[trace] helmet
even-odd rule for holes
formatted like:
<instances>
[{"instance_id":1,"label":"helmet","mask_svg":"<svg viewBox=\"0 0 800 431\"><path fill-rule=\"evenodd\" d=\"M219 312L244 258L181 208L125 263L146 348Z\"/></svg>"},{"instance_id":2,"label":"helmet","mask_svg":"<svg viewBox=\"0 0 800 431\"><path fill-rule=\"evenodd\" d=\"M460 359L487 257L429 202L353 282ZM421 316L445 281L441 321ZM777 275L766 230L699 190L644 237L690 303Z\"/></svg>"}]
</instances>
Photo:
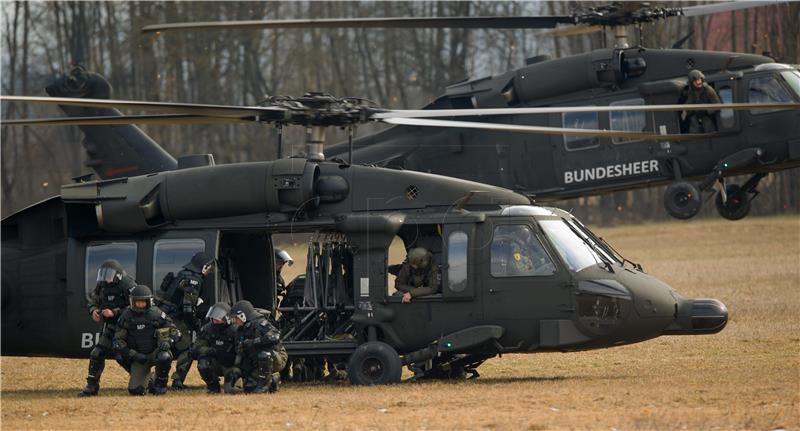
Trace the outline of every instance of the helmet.
<instances>
[{"instance_id":1,"label":"helmet","mask_svg":"<svg viewBox=\"0 0 800 431\"><path fill-rule=\"evenodd\" d=\"M193 255L190 262L183 266L183 268L193 271L193 272L205 274L209 271L214 262L214 258L204 252L198 252Z\"/></svg>"},{"instance_id":2,"label":"helmet","mask_svg":"<svg viewBox=\"0 0 800 431\"><path fill-rule=\"evenodd\" d=\"M430 263L431 259L431 253L426 249L421 247L417 247L409 251L407 257L409 265L414 269L423 269L428 267Z\"/></svg>"},{"instance_id":3,"label":"helmet","mask_svg":"<svg viewBox=\"0 0 800 431\"><path fill-rule=\"evenodd\" d=\"M205 317L210 320L211 319L223 320L226 324L229 323L228 315L231 309L230 305L224 302L218 302L210 307Z\"/></svg>"},{"instance_id":4,"label":"helmet","mask_svg":"<svg viewBox=\"0 0 800 431\"><path fill-rule=\"evenodd\" d=\"M251 302L244 300L235 303L231 308L229 314L231 318L237 317L243 322L248 322L248 321L257 319L260 315L253 306Z\"/></svg>"},{"instance_id":5,"label":"helmet","mask_svg":"<svg viewBox=\"0 0 800 431\"><path fill-rule=\"evenodd\" d=\"M275 248L275 255L276 263L280 264L281 263L285 263L289 265L287 266L292 266L294 262L294 261L287 251L280 249Z\"/></svg>"},{"instance_id":6,"label":"helmet","mask_svg":"<svg viewBox=\"0 0 800 431\"><path fill-rule=\"evenodd\" d=\"M116 260L111 259L104 261L98 270L97 277L97 282L115 283L120 281L126 273L121 264Z\"/></svg>"},{"instance_id":7,"label":"helmet","mask_svg":"<svg viewBox=\"0 0 800 431\"><path fill-rule=\"evenodd\" d=\"M151 289L148 286L140 284L133 288L130 293L130 307L133 311L138 312L143 312L152 307L153 303L153 297ZM144 300L148 302L145 308L139 308L135 306L136 301L141 301L139 300Z\"/></svg>"},{"instance_id":8,"label":"helmet","mask_svg":"<svg viewBox=\"0 0 800 431\"><path fill-rule=\"evenodd\" d=\"M688 80L691 82L698 79L705 81L705 76L700 70L694 69L688 73Z\"/></svg>"}]
</instances>

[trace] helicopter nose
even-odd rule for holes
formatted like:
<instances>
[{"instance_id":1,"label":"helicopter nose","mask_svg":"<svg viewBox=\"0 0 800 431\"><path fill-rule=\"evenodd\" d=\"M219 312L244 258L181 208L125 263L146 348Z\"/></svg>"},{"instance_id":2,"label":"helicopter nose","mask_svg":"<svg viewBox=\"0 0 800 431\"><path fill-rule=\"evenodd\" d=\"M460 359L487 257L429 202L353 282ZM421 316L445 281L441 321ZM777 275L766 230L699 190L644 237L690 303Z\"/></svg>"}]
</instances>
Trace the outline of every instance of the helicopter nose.
<instances>
[{"instance_id":1,"label":"helicopter nose","mask_svg":"<svg viewBox=\"0 0 800 431\"><path fill-rule=\"evenodd\" d=\"M691 335L712 334L720 332L726 326L728 319L728 309L721 301L714 299L695 299L683 301L679 306L677 315L675 320L665 332L666 335Z\"/></svg>"}]
</instances>

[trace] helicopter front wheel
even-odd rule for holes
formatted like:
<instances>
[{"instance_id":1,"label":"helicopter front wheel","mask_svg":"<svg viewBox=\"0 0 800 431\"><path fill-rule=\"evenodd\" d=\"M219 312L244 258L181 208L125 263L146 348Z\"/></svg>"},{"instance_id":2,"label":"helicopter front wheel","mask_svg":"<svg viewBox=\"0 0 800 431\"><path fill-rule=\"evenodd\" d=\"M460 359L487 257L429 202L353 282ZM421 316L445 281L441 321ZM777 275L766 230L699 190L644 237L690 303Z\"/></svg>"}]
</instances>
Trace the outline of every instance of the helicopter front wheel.
<instances>
[{"instance_id":1,"label":"helicopter front wheel","mask_svg":"<svg viewBox=\"0 0 800 431\"><path fill-rule=\"evenodd\" d=\"M693 184L685 181L676 181L669 185L664 194L664 206L669 215L678 219L689 219L696 215L700 210L702 203L700 190Z\"/></svg>"}]
</instances>

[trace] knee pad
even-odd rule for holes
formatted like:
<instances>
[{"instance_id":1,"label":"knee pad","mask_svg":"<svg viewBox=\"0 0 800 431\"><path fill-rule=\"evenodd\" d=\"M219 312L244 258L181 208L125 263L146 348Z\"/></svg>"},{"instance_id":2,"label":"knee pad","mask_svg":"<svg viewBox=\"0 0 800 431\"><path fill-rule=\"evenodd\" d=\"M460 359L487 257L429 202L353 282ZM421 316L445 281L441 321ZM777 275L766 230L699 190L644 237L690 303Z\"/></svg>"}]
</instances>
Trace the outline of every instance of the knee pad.
<instances>
[{"instance_id":1,"label":"knee pad","mask_svg":"<svg viewBox=\"0 0 800 431\"><path fill-rule=\"evenodd\" d=\"M197 367L199 372L203 373L203 372L211 369L211 365L209 360L206 358L199 358L197 362Z\"/></svg>"},{"instance_id":2,"label":"knee pad","mask_svg":"<svg viewBox=\"0 0 800 431\"><path fill-rule=\"evenodd\" d=\"M90 359L95 360L100 360L105 359L106 355L106 350L100 346L96 346L91 350L90 355Z\"/></svg>"},{"instance_id":3,"label":"knee pad","mask_svg":"<svg viewBox=\"0 0 800 431\"><path fill-rule=\"evenodd\" d=\"M128 390L130 395L138 395L136 396L144 395L145 393L145 388L141 386L134 388Z\"/></svg>"}]
</instances>

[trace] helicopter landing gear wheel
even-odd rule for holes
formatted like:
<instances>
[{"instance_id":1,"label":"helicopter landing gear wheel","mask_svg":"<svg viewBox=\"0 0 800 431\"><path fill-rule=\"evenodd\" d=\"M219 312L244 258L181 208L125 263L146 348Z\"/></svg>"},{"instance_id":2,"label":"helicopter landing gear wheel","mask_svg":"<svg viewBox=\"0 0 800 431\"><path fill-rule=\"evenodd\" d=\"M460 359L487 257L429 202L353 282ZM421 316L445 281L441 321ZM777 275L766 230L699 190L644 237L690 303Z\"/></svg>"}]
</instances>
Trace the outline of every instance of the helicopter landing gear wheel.
<instances>
[{"instance_id":1,"label":"helicopter landing gear wheel","mask_svg":"<svg viewBox=\"0 0 800 431\"><path fill-rule=\"evenodd\" d=\"M700 210L702 203L700 190L694 185L685 181L676 181L669 185L664 194L664 206L669 215L678 219L688 219L696 215Z\"/></svg>"},{"instance_id":2,"label":"helicopter landing gear wheel","mask_svg":"<svg viewBox=\"0 0 800 431\"><path fill-rule=\"evenodd\" d=\"M715 201L717 212L724 218L730 220L739 220L748 215L751 207L751 200L746 191L742 189L739 185L731 184L725 188L727 199L723 203L722 194L717 194Z\"/></svg>"},{"instance_id":3,"label":"helicopter landing gear wheel","mask_svg":"<svg viewBox=\"0 0 800 431\"><path fill-rule=\"evenodd\" d=\"M399 356L395 350L389 345L385 343L377 341L371 341L358 346L350 358L347 371L351 382L356 385L375 385L400 383L402 372L402 364Z\"/></svg>"}]
</instances>

